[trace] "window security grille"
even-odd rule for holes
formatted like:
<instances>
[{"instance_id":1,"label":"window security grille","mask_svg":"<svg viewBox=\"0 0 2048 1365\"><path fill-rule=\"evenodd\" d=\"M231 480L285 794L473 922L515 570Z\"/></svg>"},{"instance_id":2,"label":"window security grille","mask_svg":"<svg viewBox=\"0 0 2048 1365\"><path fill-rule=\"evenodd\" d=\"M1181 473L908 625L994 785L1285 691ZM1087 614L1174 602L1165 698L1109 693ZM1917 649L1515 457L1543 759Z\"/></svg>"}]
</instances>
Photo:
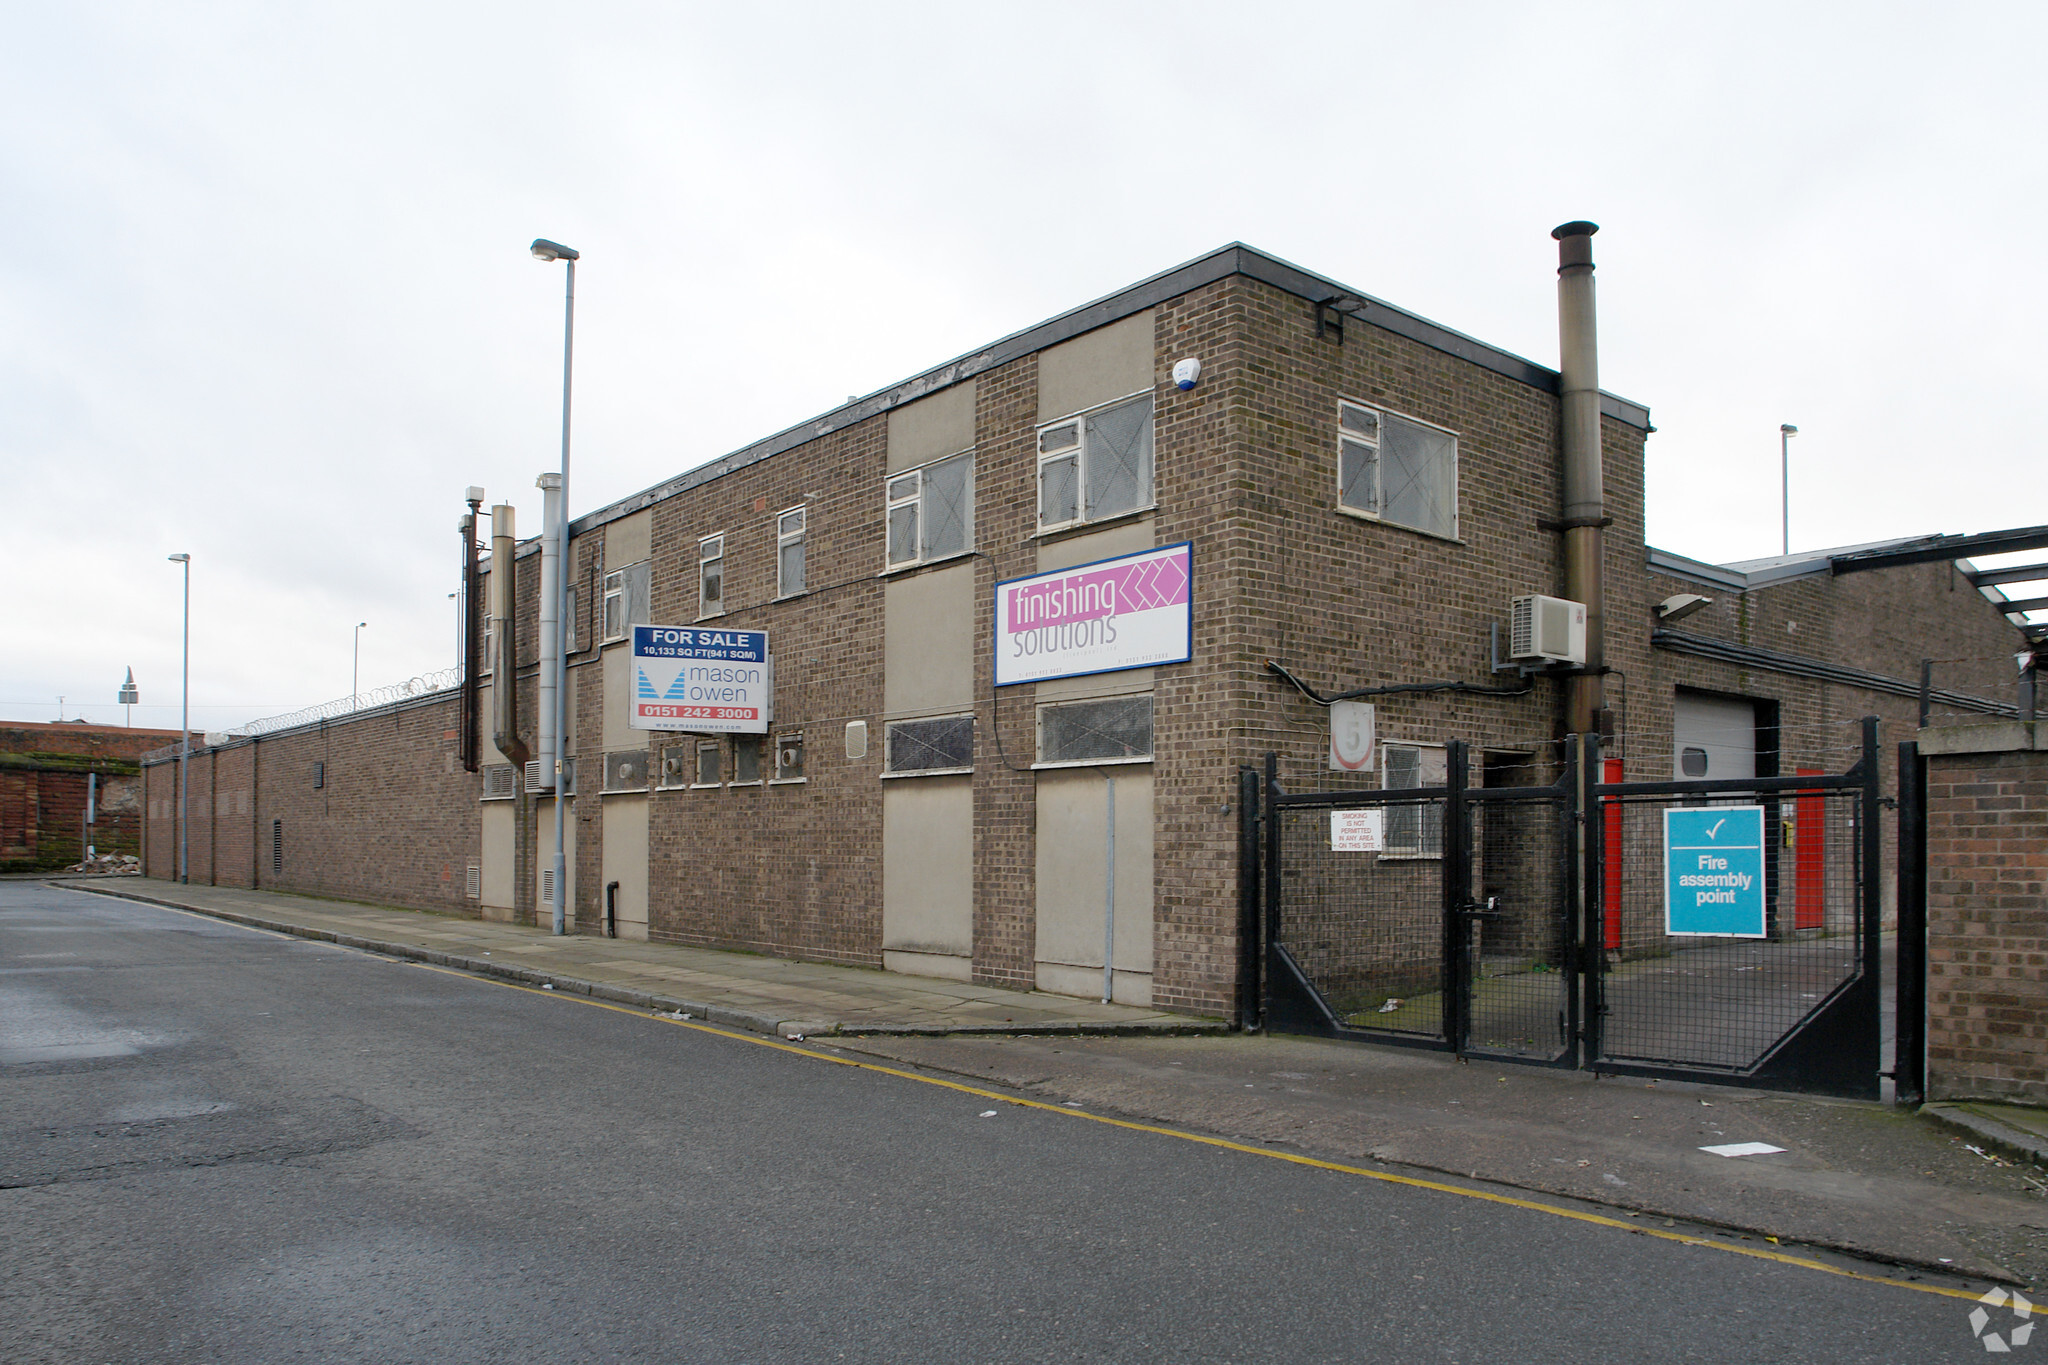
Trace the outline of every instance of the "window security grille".
<instances>
[{"instance_id":1,"label":"window security grille","mask_svg":"<svg viewBox=\"0 0 2048 1365\"><path fill-rule=\"evenodd\" d=\"M283 827L282 820L273 820L272 835L272 869L273 877L281 877L283 857Z\"/></svg>"},{"instance_id":2,"label":"window security grille","mask_svg":"<svg viewBox=\"0 0 2048 1365\"><path fill-rule=\"evenodd\" d=\"M1449 539L1458 535L1457 496L1457 438L1454 433L1395 414L1348 402L1339 402L1338 506Z\"/></svg>"},{"instance_id":3,"label":"window security grille","mask_svg":"<svg viewBox=\"0 0 2048 1365\"><path fill-rule=\"evenodd\" d=\"M775 779L779 781L792 781L804 778L804 742L802 733L780 735L776 741L775 760Z\"/></svg>"},{"instance_id":4,"label":"window security grille","mask_svg":"<svg viewBox=\"0 0 2048 1365\"><path fill-rule=\"evenodd\" d=\"M482 800L513 799L517 793L517 779L514 768L508 764L484 766L481 771L482 783Z\"/></svg>"},{"instance_id":5,"label":"window security grille","mask_svg":"<svg viewBox=\"0 0 2048 1365\"><path fill-rule=\"evenodd\" d=\"M645 750L607 753L604 760L604 792L644 791L648 785L649 753Z\"/></svg>"},{"instance_id":6,"label":"window security grille","mask_svg":"<svg viewBox=\"0 0 2048 1365\"><path fill-rule=\"evenodd\" d=\"M1145 394L1039 429L1039 522L1041 529L1116 516L1150 505L1153 500L1153 412L1151 395Z\"/></svg>"},{"instance_id":7,"label":"window security grille","mask_svg":"<svg viewBox=\"0 0 2048 1365\"><path fill-rule=\"evenodd\" d=\"M787 597L798 595L805 591L805 543L806 509L800 506L779 513L777 520L777 597Z\"/></svg>"},{"instance_id":8,"label":"window security grille","mask_svg":"<svg viewBox=\"0 0 2048 1365\"><path fill-rule=\"evenodd\" d=\"M1400 803L1387 807L1383 856L1440 857L1442 850L1442 806L1439 802ZM1382 745L1382 790L1398 790L1444 786L1447 779L1446 750L1437 746Z\"/></svg>"},{"instance_id":9,"label":"window security grille","mask_svg":"<svg viewBox=\"0 0 2048 1365\"><path fill-rule=\"evenodd\" d=\"M467 899L474 900L480 899L481 893L481 866L473 863L467 865L465 879L465 895Z\"/></svg>"},{"instance_id":10,"label":"window security grille","mask_svg":"<svg viewBox=\"0 0 2048 1365\"><path fill-rule=\"evenodd\" d=\"M722 533L700 539L699 551L700 561L700 597L699 616L720 615L724 610L722 591L723 587L723 569L724 537Z\"/></svg>"},{"instance_id":11,"label":"window security grille","mask_svg":"<svg viewBox=\"0 0 2048 1365\"><path fill-rule=\"evenodd\" d=\"M973 763L973 717L969 715L888 723L886 730L886 771L893 773L923 772L970 769Z\"/></svg>"},{"instance_id":12,"label":"window security grille","mask_svg":"<svg viewBox=\"0 0 2048 1365\"><path fill-rule=\"evenodd\" d=\"M762 740L759 736L741 735L733 738L734 774L733 780L735 784L760 784L762 780Z\"/></svg>"},{"instance_id":13,"label":"window security grille","mask_svg":"<svg viewBox=\"0 0 2048 1365\"><path fill-rule=\"evenodd\" d=\"M718 786L722 778L720 746L717 741L700 741L696 747L696 769L694 786Z\"/></svg>"},{"instance_id":14,"label":"window security grille","mask_svg":"<svg viewBox=\"0 0 2048 1365\"><path fill-rule=\"evenodd\" d=\"M1039 711L1039 762L1049 764L1133 760L1151 757L1153 746L1153 697L1148 694L1046 706Z\"/></svg>"},{"instance_id":15,"label":"window security grille","mask_svg":"<svg viewBox=\"0 0 2048 1365\"><path fill-rule=\"evenodd\" d=\"M324 761L313 761L313 777L312 786L316 789L322 789L325 785Z\"/></svg>"},{"instance_id":16,"label":"window security grille","mask_svg":"<svg viewBox=\"0 0 2048 1365\"><path fill-rule=\"evenodd\" d=\"M660 750L659 785L663 787L681 787L689 785L691 778L691 745L669 745Z\"/></svg>"},{"instance_id":17,"label":"window security grille","mask_svg":"<svg viewBox=\"0 0 2048 1365\"><path fill-rule=\"evenodd\" d=\"M973 454L970 450L887 479L888 565L892 568L940 559L963 553L973 546Z\"/></svg>"}]
</instances>

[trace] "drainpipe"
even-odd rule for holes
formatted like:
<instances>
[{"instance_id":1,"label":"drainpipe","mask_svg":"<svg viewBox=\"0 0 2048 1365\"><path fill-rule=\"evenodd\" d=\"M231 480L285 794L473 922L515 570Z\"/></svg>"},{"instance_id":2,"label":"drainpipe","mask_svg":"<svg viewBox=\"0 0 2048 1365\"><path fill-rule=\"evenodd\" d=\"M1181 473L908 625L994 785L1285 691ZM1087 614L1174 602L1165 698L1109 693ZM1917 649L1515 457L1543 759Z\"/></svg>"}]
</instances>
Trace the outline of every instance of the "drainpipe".
<instances>
[{"instance_id":1,"label":"drainpipe","mask_svg":"<svg viewBox=\"0 0 2048 1365\"><path fill-rule=\"evenodd\" d=\"M1559 243L1560 406L1561 410L1564 559L1564 597L1583 603L1587 610L1585 669L1567 679L1567 732L1578 734L1598 734L1604 702L1604 634L1603 529L1610 521L1604 506L1594 287L1591 237L1599 228L1591 222L1577 221L1558 226L1551 234Z\"/></svg>"},{"instance_id":2,"label":"drainpipe","mask_svg":"<svg viewBox=\"0 0 2048 1365\"><path fill-rule=\"evenodd\" d=\"M514 507L501 503L492 508L492 560L490 578L490 597L493 628L493 743L507 760L522 770L530 752L517 733L516 698L516 656L513 623L516 535Z\"/></svg>"}]
</instances>

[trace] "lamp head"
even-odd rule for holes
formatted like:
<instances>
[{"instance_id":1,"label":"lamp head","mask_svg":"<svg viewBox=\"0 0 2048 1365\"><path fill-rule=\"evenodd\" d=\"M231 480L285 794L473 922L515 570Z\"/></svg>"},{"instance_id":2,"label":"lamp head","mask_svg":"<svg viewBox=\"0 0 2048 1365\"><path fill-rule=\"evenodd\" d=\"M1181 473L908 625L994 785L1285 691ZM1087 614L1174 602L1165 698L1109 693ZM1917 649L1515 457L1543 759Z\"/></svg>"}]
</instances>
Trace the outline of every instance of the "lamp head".
<instances>
[{"instance_id":1,"label":"lamp head","mask_svg":"<svg viewBox=\"0 0 2048 1365\"><path fill-rule=\"evenodd\" d=\"M168 556L168 561L178 563L189 564L191 557L188 553L179 553Z\"/></svg>"},{"instance_id":2,"label":"lamp head","mask_svg":"<svg viewBox=\"0 0 2048 1365\"><path fill-rule=\"evenodd\" d=\"M546 239L535 239L530 248L532 255L538 259L549 262L557 260L574 261L580 259L580 253L574 249Z\"/></svg>"},{"instance_id":3,"label":"lamp head","mask_svg":"<svg viewBox=\"0 0 2048 1365\"><path fill-rule=\"evenodd\" d=\"M1788 436L1798 434L1798 429L1796 425L1788 424L1781 424L1780 430L1782 435Z\"/></svg>"}]
</instances>

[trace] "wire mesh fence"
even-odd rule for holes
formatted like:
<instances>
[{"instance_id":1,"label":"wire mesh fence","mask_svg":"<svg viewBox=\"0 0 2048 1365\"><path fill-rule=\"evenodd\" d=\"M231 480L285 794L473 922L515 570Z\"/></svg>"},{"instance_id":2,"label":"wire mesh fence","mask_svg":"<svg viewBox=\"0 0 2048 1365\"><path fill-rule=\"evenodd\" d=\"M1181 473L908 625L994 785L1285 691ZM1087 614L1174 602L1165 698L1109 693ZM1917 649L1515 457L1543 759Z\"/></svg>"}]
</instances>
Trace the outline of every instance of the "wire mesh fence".
<instances>
[{"instance_id":1,"label":"wire mesh fence","mask_svg":"<svg viewBox=\"0 0 2048 1365\"><path fill-rule=\"evenodd\" d=\"M1331 822L1345 813L1322 809L1281 809L1276 811L1281 837L1281 901L1273 932L1328 1007L1346 1027L1437 1038L1443 1037L1443 859L1418 849L1398 853L1336 851ZM1421 838L1441 829L1445 803L1441 798L1382 806L1385 825L1413 828Z\"/></svg>"},{"instance_id":2,"label":"wire mesh fence","mask_svg":"<svg viewBox=\"0 0 2048 1365\"><path fill-rule=\"evenodd\" d=\"M226 732L226 739L244 739L291 729L304 725L351 715L458 688L462 680L462 669L457 667L418 676L347 697L339 698L281 715L253 720L236 726ZM176 757L182 746L174 743L145 753L140 761L149 764Z\"/></svg>"},{"instance_id":3,"label":"wire mesh fence","mask_svg":"<svg viewBox=\"0 0 2048 1365\"><path fill-rule=\"evenodd\" d=\"M1863 960L1861 791L1838 788L1786 793L1718 793L1710 798L1674 795L1603 799L1602 903L1605 958L1598 1051L1604 1059L1740 1071L1752 1068L1859 972ZM1665 812L1673 807L1760 807L1765 835L1763 938L1667 933Z\"/></svg>"},{"instance_id":4,"label":"wire mesh fence","mask_svg":"<svg viewBox=\"0 0 2048 1365\"><path fill-rule=\"evenodd\" d=\"M1470 804L1471 870L1477 899L1488 910L1471 925L1466 955L1467 1046L1476 1050L1528 1057L1558 1057L1571 1046L1573 933L1567 843L1560 804L1546 800L1491 801L1476 793Z\"/></svg>"}]
</instances>

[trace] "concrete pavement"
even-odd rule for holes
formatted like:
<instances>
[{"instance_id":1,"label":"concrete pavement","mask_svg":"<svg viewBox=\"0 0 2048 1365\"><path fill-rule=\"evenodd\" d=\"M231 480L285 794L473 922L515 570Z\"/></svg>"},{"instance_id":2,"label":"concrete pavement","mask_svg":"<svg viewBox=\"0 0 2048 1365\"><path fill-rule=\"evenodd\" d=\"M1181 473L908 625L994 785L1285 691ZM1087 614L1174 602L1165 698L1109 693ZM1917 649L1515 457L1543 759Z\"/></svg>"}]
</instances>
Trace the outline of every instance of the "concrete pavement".
<instances>
[{"instance_id":1,"label":"concrete pavement","mask_svg":"<svg viewBox=\"0 0 2048 1365\"><path fill-rule=\"evenodd\" d=\"M1223 1031L1224 1022L1043 993L701 948L580 935L556 936L537 928L344 901L134 877L51 879L57 885L210 915L232 922L666 1012L680 1012L723 1025L772 1034L818 1036L844 1032L912 1034Z\"/></svg>"}]
</instances>

